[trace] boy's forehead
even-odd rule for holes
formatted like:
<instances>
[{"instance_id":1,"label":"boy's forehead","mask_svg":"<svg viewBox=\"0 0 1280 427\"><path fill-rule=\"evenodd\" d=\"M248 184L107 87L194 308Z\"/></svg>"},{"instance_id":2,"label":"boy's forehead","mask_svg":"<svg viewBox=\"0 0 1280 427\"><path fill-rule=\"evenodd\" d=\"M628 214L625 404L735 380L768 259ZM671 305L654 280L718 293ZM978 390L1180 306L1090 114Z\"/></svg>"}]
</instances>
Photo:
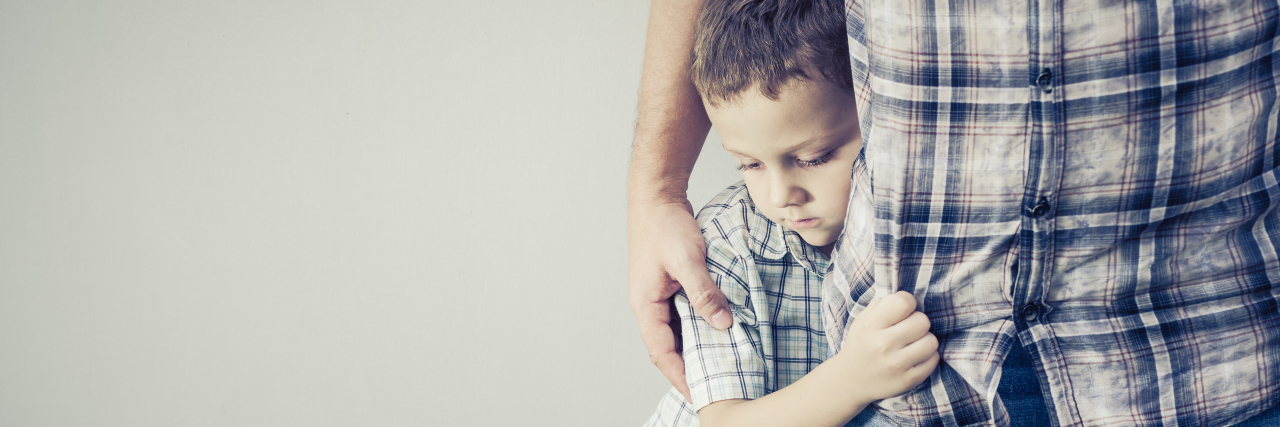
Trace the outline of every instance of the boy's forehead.
<instances>
[{"instance_id":1,"label":"boy's forehead","mask_svg":"<svg viewBox=\"0 0 1280 427\"><path fill-rule=\"evenodd\" d=\"M746 156L764 154L780 154L798 152L813 148L818 148L826 141L822 138L818 137L812 137L801 141L773 140L754 145L750 147L744 147L740 150L738 150L732 139L722 138L721 144L724 149L730 153Z\"/></svg>"},{"instance_id":2,"label":"boy's forehead","mask_svg":"<svg viewBox=\"0 0 1280 427\"><path fill-rule=\"evenodd\" d=\"M710 118L722 138L722 146L728 151L736 155L753 156L801 152L805 150L821 148L834 138L844 134L845 128L856 125L856 116L845 111L853 106L853 97L841 89L821 81L796 80L782 89L777 99L770 99L762 93L754 90L741 93L732 101L706 106Z\"/></svg>"}]
</instances>

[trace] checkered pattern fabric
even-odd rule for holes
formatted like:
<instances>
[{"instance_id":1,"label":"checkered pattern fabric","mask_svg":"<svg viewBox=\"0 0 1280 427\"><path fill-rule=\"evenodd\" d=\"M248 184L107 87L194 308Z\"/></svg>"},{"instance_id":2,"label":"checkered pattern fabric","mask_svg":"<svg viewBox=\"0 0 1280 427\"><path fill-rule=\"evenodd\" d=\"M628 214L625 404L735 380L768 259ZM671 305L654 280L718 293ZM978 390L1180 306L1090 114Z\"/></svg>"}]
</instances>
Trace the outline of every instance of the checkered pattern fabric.
<instances>
[{"instance_id":1,"label":"checkered pattern fabric","mask_svg":"<svg viewBox=\"0 0 1280 427\"><path fill-rule=\"evenodd\" d=\"M856 171L845 231L836 248L824 292L823 317L834 353L847 325L873 297L869 290L913 292L941 341L942 364L923 385L901 396L879 402L882 412L901 425L937 426L1008 425L1010 421L996 393L1001 363L1012 345L1024 345L1033 357L1051 418L1059 425L1221 426L1239 422L1280 402L1280 318L1276 300L1280 278L1280 192L1276 72L1280 72L1277 39L1280 10L1275 1L1235 0L1141 1L1112 0L1012 1L849 0L847 22L866 164Z\"/></svg>"},{"instance_id":2,"label":"checkered pattern fabric","mask_svg":"<svg viewBox=\"0 0 1280 427\"><path fill-rule=\"evenodd\" d=\"M692 406L674 389L665 396L646 426L697 426L696 411L713 402L730 399L757 399L793 383L822 363L828 354L820 312L821 273L828 267L827 256L802 240L797 233L783 229L754 208L745 186L740 182L723 191L704 207L697 217L707 244L707 264L712 277L731 305L734 323L727 331L716 330L697 315L682 290L674 298L681 320L686 374L693 400Z\"/></svg>"}]
</instances>

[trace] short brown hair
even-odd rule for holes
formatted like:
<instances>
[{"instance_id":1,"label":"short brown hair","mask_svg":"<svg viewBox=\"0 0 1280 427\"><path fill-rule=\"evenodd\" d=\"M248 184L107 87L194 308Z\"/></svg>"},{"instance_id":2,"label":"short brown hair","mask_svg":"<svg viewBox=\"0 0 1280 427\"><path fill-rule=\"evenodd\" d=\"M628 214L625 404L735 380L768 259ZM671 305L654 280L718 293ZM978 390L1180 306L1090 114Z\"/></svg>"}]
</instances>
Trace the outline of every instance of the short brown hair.
<instances>
[{"instance_id":1,"label":"short brown hair","mask_svg":"<svg viewBox=\"0 0 1280 427\"><path fill-rule=\"evenodd\" d=\"M770 100L777 100L779 90L792 79L824 79L845 90L852 91L852 80L844 16L843 0L707 0L697 22L693 52L692 78L699 93L712 105L731 101L744 91L756 85Z\"/></svg>"}]
</instances>

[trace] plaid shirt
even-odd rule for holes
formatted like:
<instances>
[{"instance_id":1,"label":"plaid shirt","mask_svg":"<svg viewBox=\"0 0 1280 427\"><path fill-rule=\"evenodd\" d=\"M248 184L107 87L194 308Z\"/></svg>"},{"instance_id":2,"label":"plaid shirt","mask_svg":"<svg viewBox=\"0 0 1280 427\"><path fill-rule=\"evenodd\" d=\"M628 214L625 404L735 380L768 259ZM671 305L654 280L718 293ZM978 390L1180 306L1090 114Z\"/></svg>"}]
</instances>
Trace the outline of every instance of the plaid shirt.
<instances>
[{"instance_id":1,"label":"plaid shirt","mask_svg":"<svg viewBox=\"0 0 1280 427\"><path fill-rule=\"evenodd\" d=\"M1280 277L1280 192L1276 72L1280 72L1277 39L1280 10L1274 1L1179 1L1051 0L1008 1L849 0L846 20L867 163L857 166L844 236L838 243L824 293L823 318L835 353L848 322L871 300L870 289L913 292L941 341L942 364L925 383L904 395L879 402L883 414L903 425L1008 425L1009 419L996 393L1001 364L1012 345L1024 345L1032 355L1051 418L1061 425L1221 426L1239 422L1280 402L1280 315L1277 311Z\"/></svg>"},{"instance_id":2,"label":"plaid shirt","mask_svg":"<svg viewBox=\"0 0 1280 427\"><path fill-rule=\"evenodd\" d=\"M828 267L827 256L803 241L795 231L787 231L755 209L745 186L740 182L720 193L701 210L697 217L706 241L708 270L732 307L734 323L727 331L716 330L696 314L683 291L677 293L674 300L681 319L686 374L693 401L690 406L674 388L663 399L646 426L698 426L696 411L713 402L730 399L757 399L793 383L822 363L828 352L820 315L822 274Z\"/></svg>"}]
</instances>

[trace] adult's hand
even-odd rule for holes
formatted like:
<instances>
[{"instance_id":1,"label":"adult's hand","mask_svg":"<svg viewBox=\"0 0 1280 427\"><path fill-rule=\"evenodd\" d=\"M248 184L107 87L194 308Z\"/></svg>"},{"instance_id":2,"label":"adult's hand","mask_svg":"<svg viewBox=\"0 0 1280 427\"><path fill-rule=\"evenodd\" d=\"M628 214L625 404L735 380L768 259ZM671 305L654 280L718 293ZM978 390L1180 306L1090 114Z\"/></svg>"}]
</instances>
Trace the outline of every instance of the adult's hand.
<instances>
[{"instance_id":1,"label":"adult's hand","mask_svg":"<svg viewBox=\"0 0 1280 427\"><path fill-rule=\"evenodd\" d=\"M679 320L671 315L669 299L682 285L698 313L716 328L727 328L731 322L727 304L707 272L705 264L705 245L686 195L688 179L710 126L705 110L689 76L695 22L702 6L702 0L652 0L640 94L639 113L628 181L628 278L630 289L630 302L651 360L671 383L689 400L689 393L677 337L680 331Z\"/></svg>"},{"instance_id":2,"label":"adult's hand","mask_svg":"<svg viewBox=\"0 0 1280 427\"><path fill-rule=\"evenodd\" d=\"M732 319L723 296L707 272L705 261L705 244L687 200L682 203L664 203L646 207L630 206L628 233L629 250L628 271L631 307L638 320L640 331L651 360L674 386L688 399L690 398L681 354L679 317L673 317L669 298L682 287L697 312L716 328L723 329L730 326Z\"/></svg>"}]
</instances>

